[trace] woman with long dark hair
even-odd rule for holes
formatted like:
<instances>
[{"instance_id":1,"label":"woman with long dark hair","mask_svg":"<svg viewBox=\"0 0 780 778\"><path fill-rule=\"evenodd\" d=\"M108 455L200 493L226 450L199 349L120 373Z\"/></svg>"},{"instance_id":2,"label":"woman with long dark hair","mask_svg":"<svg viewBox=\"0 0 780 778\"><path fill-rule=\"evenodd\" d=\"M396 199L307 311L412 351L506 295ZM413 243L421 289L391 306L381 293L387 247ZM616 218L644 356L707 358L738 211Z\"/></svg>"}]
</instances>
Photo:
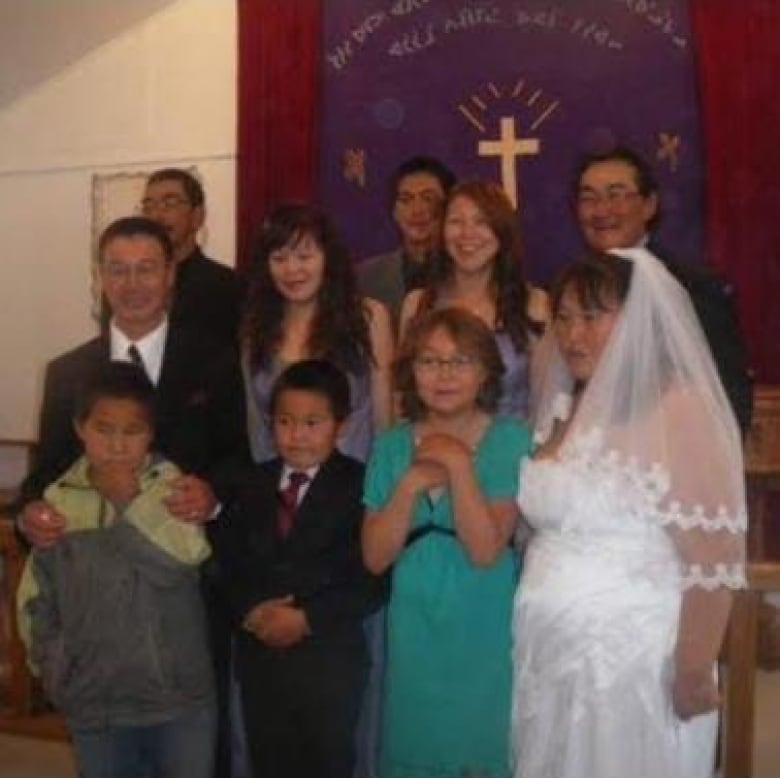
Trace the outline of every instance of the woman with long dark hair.
<instances>
[{"instance_id":1,"label":"woman with long dark hair","mask_svg":"<svg viewBox=\"0 0 780 778\"><path fill-rule=\"evenodd\" d=\"M272 381L285 366L306 358L328 359L346 372L350 381L352 409L339 442L342 452L363 460L367 459L374 433L389 425L391 413L390 365L392 359L393 341L389 316L381 303L358 295L352 260L329 218L319 207L301 202L279 205L266 219L258 243L251 272L248 301L242 334L245 368L249 384L250 416L250 440L254 457L259 462L274 455L265 415Z\"/></svg>"}]
</instances>

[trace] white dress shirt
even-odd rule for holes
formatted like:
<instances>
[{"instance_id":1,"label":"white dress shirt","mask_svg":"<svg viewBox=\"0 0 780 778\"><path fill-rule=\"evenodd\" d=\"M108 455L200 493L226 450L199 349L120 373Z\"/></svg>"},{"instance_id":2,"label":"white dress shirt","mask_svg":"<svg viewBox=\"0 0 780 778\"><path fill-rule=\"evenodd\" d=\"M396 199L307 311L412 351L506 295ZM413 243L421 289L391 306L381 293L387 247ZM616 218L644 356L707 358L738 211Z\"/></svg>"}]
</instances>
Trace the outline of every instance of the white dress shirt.
<instances>
[{"instance_id":1,"label":"white dress shirt","mask_svg":"<svg viewBox=\"0 0 780 778\"><path fill-rule=\"evenodd\" d=\"M126 335L117 328L113 320L110 325L110 354L112 360L130 362L132 361L128 354L128 349L131 345L135 345L142 359L144 368L151 382L156 386L160 378L164 351L168 329L168 320L167 315L156 328L135 342L128 339Z\"/></svg>"}]
</instances>

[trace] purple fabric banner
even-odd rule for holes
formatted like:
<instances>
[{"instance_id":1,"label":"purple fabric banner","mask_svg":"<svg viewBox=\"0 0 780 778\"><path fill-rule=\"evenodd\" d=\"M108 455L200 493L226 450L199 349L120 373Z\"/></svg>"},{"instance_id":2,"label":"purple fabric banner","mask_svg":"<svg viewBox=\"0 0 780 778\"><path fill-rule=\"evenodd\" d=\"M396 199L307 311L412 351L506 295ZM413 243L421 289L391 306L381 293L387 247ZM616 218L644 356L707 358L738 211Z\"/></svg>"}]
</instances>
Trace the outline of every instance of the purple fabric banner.
<instances>
[{"instance_id":1,"label":"purple fabric banner","mask_svg":"<svg viewBox=\"0 0 780 778\"><path fill-rule=\"evenodd\" d=\"M437 156L463 178L490 178L501 182L518 204L526 251L526 273L540 283L582 250L572 211L571 178L576 159L582 151L603 150L614 140L633 146L653 163L660 181L662 208L660 239L680 256L696 262L701 256L702 170L692 48L685 0L579 0L559 3L529 0L474 2L451 0L329 0L323 3L325 41L321 197L359 259L397 246L388 200L387 182L397 164L416 153Z\"/></svg>"}]
</instances>

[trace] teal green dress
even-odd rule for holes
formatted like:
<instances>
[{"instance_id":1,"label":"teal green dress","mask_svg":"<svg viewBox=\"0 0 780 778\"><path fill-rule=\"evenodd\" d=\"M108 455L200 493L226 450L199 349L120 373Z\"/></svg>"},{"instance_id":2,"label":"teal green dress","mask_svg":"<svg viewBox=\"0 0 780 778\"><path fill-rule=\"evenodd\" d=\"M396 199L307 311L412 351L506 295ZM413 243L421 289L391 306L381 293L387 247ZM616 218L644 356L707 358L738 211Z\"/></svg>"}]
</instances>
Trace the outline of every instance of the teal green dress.
<instances>
[{"instance_id":1,"label":"teal green dress","mask_svg":"<svg viewBox=\"0 0 780 778\"><path fill-rule=\"evenodd\" d=\"M393 566L392 593L387 613L387 658L379 777L384 778L459 778L469 774L481 778L507 778L511 687L511 613L518 572L514 551L508 547L490 567L477 567L470 562L465 549L453 533L453 514L448 492L436 496L420 495L414 506L412 532L431 523L436 526L406 547ZM531 450L529 429L512 418L496 418L485 432L475 454L476 475L483 493L491 502L516 498L520 460ZM405 422L379 437L369 462L364 497L368 510L381 510L391 497L399 479L410 467L414 450L413 426Z\"/></svg>"}]
</instances>

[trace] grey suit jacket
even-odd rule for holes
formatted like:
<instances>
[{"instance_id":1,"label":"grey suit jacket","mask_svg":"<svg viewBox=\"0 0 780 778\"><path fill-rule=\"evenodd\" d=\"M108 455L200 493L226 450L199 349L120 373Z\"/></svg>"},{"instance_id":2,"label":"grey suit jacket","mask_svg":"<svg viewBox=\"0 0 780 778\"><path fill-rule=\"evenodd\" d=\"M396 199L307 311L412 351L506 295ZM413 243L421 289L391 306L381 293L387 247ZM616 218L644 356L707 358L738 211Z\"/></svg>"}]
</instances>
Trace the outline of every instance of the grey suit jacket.
<instances>
[{"instance_id":1,"label":"grey suit jacket","mask_svg":"<svg viewBox=\"0 0 780 778\"><path fill-rule=\"evenodd\" d=\"M405 294L403 275L403 263L402 250L399 248L394 251L369 258L359 263L357 269L358 285L362 295L379 300L387 307L396 323L399 321L401 305Z\"/></svg>"}]
</instances>

